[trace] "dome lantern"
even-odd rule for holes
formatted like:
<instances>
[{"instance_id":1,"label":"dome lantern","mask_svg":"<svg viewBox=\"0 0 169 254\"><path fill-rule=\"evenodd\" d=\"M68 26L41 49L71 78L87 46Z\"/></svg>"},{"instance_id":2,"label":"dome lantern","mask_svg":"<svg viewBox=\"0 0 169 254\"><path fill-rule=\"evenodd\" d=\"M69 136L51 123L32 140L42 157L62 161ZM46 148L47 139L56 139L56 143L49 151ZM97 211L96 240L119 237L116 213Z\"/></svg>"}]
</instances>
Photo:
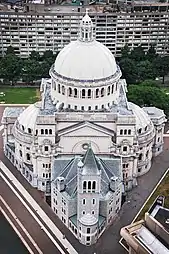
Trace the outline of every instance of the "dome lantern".
<instances>
[{"instance_id":1,"label":"dome lantern","mask_svg":"<svg viewBox=\"0 0 169 254\"><path fill-rule=\"evenodd\" d=\"M94 40L93 31L93 23L91 19L88 14L88 9L86 9L86 13L82 20L80 24L80 30L78 39L81 41L88 42L92 41Z\"/></svg>"}]
</instances>

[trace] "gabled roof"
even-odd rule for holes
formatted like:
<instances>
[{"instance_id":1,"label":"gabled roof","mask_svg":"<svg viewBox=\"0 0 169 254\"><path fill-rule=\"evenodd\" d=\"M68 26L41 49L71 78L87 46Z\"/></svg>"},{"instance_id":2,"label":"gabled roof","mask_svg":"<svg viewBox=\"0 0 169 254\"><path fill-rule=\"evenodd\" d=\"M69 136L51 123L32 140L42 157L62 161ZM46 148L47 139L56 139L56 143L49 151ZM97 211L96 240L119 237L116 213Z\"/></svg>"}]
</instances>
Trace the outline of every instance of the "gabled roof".
<instances>
[{"instance_id":1,"label":"gabled roof","mask_svg":"<svg viewBox=\"0 0 169 254\"><path fill-rule=\"evenodd\" d=\"M70 126L64 128L58 131L58 135L60 136L61 135L67 134L71 132L79 129L86 126L98 131L99 131L108 135L113 135L114 133L114 131L105 127L103 127L99 125L89 121L84 121L77 123Z\"/></svg>"},{"instance_id":2,"label":"gabled roof","mask_svg":"<svg viewBox=\"0 0 169 254\"><path fill-rule=\"evenodd\" d=\"M75 156L75 157L68 155L60 155L55 159L53 168L52 169L52 178L55 183L55 179L59 176L61 176L65 178L65 190L68 194L72 198L77 195L77 173L79 160L83 161L84 167L84 172L82 169L82 174L85 172L85 174L91 175L94 174L98 174L100 170L101 172L101 193L103 197L108 193L110 189L109 188L110 178L114 176L118 177L118 178L122 179L121 172L121 158L119 158L111 156L112 157L103 156L100 158L94 155L94 154L91 148L89 147L88 151L86 152L85 156Z\"/></svg>"}]
</instances>

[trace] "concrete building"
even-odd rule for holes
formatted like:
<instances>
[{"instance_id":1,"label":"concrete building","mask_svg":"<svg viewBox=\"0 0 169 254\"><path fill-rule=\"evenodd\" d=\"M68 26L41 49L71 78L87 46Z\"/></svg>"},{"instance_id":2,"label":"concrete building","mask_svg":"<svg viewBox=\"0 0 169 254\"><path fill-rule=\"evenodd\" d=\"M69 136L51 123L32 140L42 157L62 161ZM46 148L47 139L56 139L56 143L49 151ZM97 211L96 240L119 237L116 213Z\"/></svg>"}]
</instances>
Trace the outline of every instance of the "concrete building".
<instances>
[{"instance_id":1,"label":"concrete building","mask_svg":"<svg viewBox=\"0 0 169 254\"><path fill-rule=\"evenodd\" d=\"M169 209L164 207L164 197L158 197L156 201L155 201L153 205L147 213L145 213L145 216L144 220L139 221L132 224L121 229L121 235L124 239L126 243L126 247L128 248L128 252L131 254L137 254L135 253L144 254L150 254L148 253L157 254L168 254L169 252L169 225L168 227L169 221Z\"/></svg>"},{"instance_id":2,"label":"concrete building","mask_svg":"<svg viewBox=\"0 0 169 254\"><path fill-rule=\"evenodd\" d=\"M78 40L71 42L59 53L50 71L51 79L42 79L41 88L41 101L35 103L26 108L8 107L4 110L2 121L4 128L4 150L5 154L21 173L33 186L51 196L53 210L66 225L70 228L83 244L91 244L95 242L103 231L120 209L122 191L130 189L137 184L137 177L145 173L150 169L152 157L161 153L163 149L163 132L166 119L163 111L154 107L148 107L142 108L128 101L126 95L127 89L125 80L121 79L121 72L110 50L95 40L94 27L91 18L86 14L81 21Z\"/></svg>"},{"instance_id":3,"label":"concrete building","mask_svg":"<svg viewBox=\"0 0 169 254\"><path fill-rule=\"evenodd\" d=\"M54 53L59 51L70 42L77 39L80 21L85 11L84 6L72 3L68 5L58 5L54 4L50 5L37 4L28 4L23 7L19 6L10 7L4 6L0 6L0 54L4 55L7 48L10 45L14 47L17 54L23 57L27 57L33 50L40 52L41 54L46 50L52 50ZM162 55L169 55L169 27L168 22L169 18L168 3L164 3L154 2L148 3L144 1L136 1L131 4L115 6L102 4L88 6L92 20L96 27L96 39L110 49L111 52L117 56L120 55L121 49L126 43L131 49L142 44L146 52L152 44L155 46L158 53Z\"/></svg>"}]
</instances>

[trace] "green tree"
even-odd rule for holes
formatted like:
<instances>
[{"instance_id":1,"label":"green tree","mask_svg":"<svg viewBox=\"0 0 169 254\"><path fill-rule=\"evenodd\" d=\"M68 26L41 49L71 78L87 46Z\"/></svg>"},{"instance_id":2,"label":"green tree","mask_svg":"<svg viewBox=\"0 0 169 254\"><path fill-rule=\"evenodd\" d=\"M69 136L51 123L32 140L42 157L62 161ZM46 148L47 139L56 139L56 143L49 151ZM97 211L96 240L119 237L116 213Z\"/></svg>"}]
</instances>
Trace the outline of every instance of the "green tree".
<instances>
[{"instance_id":1,"label":"green tree","mask_svg":"<svg viewBox=\"0 0 169 254\"><path fill-rule=\"evenodd\" d=\"M145 53L143 48L141 45L135 48L131 51L130 58L136 61L137 62L144 61L146 57L145 58Z\"/></svg>"},{"instance_id":2,"label":"green tree","mask_svg":"<svg viewBox=\"0 0 169 254\"><path fill-rule=\"evenodd\" d=\"M152 61L156 59L157 57L156 50L154 46L152 44L147 52L146 57L147 60Z\"/></svg>"},{"instance_id":3,"label":"green tree","mask_svg":"<svg viewBox=\"0 0 169 254\"><path fill-rule=\"evenodd\" d=\"M125 78L128 84L132 84L136 83L137 76L136 73L136 66L135 61L129 58L122 58L119 63L122 73L124 79Z\"/></svg>"},{"instance_id":4,"label":"green tree","mask_svg":"<svg viewBox=\"0 0 169 254\"><path fill-rule=\"evenodd\" d=\"M8 48L7 46L6 55L11 54L15 54L15 49L11 46L9 46Z\"/></svg>"},{"instance_id":5,"label":"green tree","mask_svg":"<svg viewBox=\"0 0 169 254\"><path fill-rule=\"evenodd\" d=\"M154 65L157 71L157 75L158 77L162 77L163 79L162 83L164 84L165 80L165 76L169 73L169 58L168 56L164 56L164 57L159 56L155 59L154 64Z\"/></svg>"},{"instance_id":6,"label":"green tree","mask_svg":"<svg viewBox=\"0 0 169 254\"><path fill-rule=\"evenodd\" d=\"M30 58L26 59L25 58L24 62L21 75L22 75L22 78L24 82L33 83L33 81L37 80L41 78L42 68L40 64L36 60L32 59L28 59Z\"/></svg>"},{"instance_id":7,"label":"green tree","mask_svg":"<svg viewBox=\"0 0 169 254\"><path fill-rule=\"evenodd\" d=\"M30 55L30 59L37 61L40 61L41 57L39 53L40 52L34 51L32 51Z\"/></svg>"},{"instance_id":8,"label":"green tree","mask_svg":"<svg viewBox=\"0 0 169 254\"><path fill-rule=\"evenodd\" d=\"M167 116L168 114L169 116L169 97L164 90L160 89L161 88L156 87L141 85L130 85L128 88L128 92L127 96L129 100L130 101L142 107L143 106L154 106L163 109Z\"/></svg>"},{"instance_id":9,"label":"green tree","mask_svg":"<svg viewBox=\"0 0 169 254\"><path fill-rule=\"evenodd\" d=\"M127 44L121 49L121 58L128 58L130 53L130 50Z\"/></svg>"},{"instance_id":10,"label":"green tree","mask_svg":"<svg viewBox=\"0 0 169 254\"><path fill-rule=\"evenodd\" d=\"M155 79L156 77L156 71L155 71L153 63L152 63L148 60L143 60L145 61L141 61L137 63L136 68L137 72L136 70L137 78L137 83L143 81L147 79Z\"/></svg>"},{"instance_id":11,"label":"green tree","mask_svg":"<svg viewBox=\"0 0 169 254\"><path fill-rule=\"evenodd\" d=\"M22 60L17 57L16 55L12 54L7 54L1 59L0 70L0 74L1 78L2 78L7 81L10 81L12 86L17 80L19 80L20 79L22 66Z\"/></svg>"}]
</instances>

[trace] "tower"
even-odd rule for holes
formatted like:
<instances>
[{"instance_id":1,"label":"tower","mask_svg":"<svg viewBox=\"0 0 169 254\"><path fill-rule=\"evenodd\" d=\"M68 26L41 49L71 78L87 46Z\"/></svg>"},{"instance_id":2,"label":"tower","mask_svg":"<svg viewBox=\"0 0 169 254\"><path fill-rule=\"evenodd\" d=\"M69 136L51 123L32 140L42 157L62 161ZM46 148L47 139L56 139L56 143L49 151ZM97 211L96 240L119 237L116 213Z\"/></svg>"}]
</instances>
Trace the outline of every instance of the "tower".
<instances>
[{"instance_id":1,"label":"tower","mask_svg":"<svg viewBox=\"0 0 169 254\"><path fill-rule=\"evenodd\" d=\"M100 190L101 176L101 172L98 167L99 167L92 149L90 145L89 145L88 149L83 159L79 161L78 166L78 190L77 211L78 229L79 235L79 239L81 243L88 245L95 243L97 239L98 222L99 216L99 206Z\"/></svg>"}]
</instances>

